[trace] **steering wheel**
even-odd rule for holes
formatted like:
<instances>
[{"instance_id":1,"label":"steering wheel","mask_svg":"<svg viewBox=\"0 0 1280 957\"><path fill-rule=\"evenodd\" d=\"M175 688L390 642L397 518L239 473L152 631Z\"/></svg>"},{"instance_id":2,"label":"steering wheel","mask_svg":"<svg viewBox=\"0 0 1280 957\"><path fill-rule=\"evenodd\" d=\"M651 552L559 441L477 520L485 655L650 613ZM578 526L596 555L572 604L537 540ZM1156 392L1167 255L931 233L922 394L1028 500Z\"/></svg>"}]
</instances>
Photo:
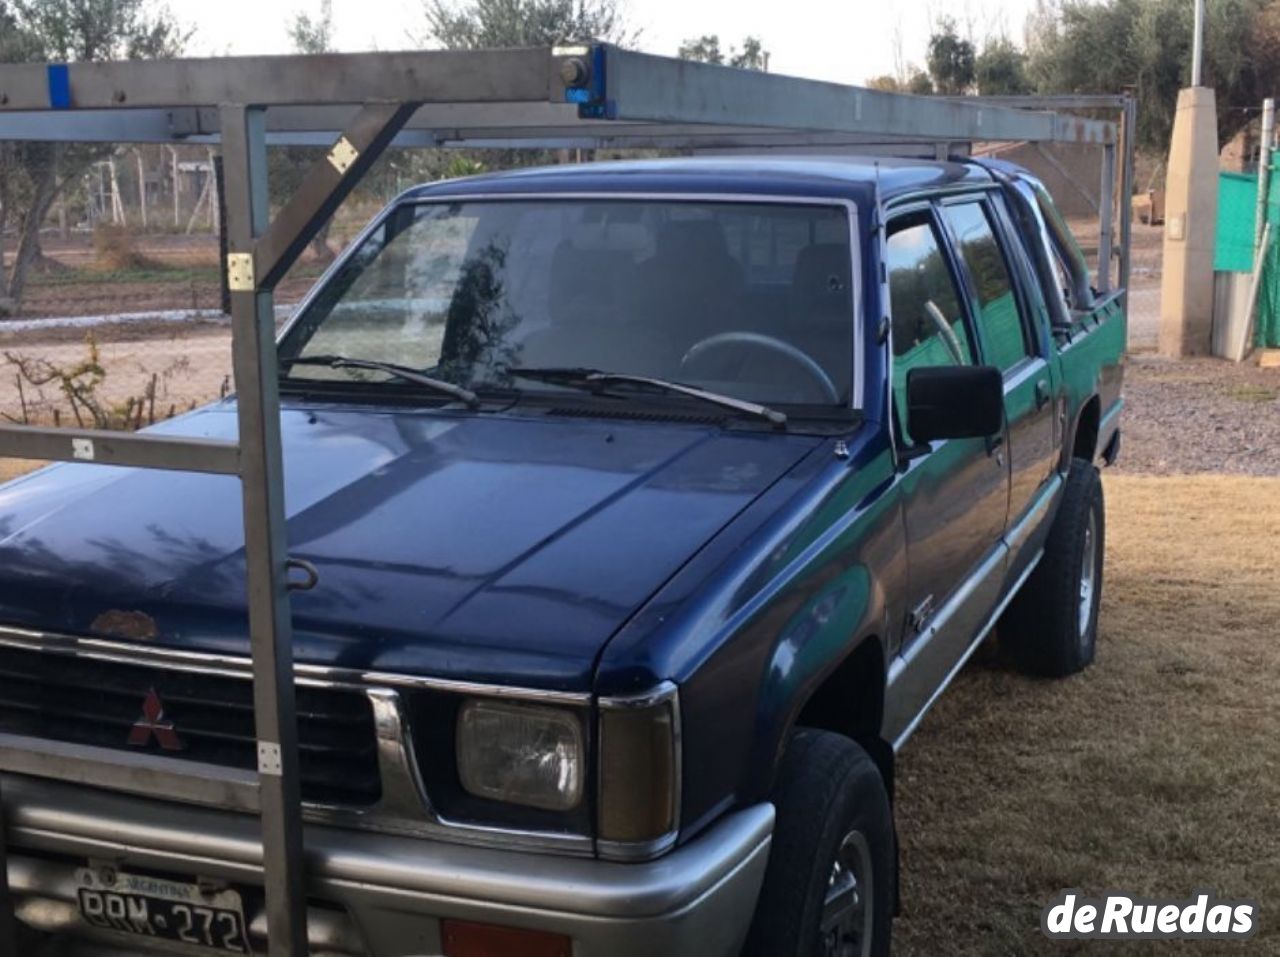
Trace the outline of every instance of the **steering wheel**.
<instances>
[{"instance_id":1,"label":"steering wheel","mask_svg":"<svg viewBox=\"0 0 1280 957\"><path fill-rule=\"evenodd\" d=\"M829 375L812 357L794 345L772 336L746 331L732 331L712 335L692 345L681 359L681 371L694 362L703 359L710 354L732 348L748 347L771 352L780 355L804 371L818 387L830 403L835 404L840 402L839 392Z\"/></svg>"}]
</instances>

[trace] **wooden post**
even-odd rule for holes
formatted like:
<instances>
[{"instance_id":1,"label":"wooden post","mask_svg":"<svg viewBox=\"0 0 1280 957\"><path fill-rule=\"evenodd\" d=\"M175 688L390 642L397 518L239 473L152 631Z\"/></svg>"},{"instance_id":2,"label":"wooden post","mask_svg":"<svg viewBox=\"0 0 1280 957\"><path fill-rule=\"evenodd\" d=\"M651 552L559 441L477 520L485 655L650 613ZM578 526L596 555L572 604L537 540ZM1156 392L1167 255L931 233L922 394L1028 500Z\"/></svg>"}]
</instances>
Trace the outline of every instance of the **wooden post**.
<instances>
[{"instance_id":1,"label":"wooden post","mask_svg":"<svg viewBox=\"0 0 1280 957\"><path fill-rule=\"evenodd\" d=\"M109 167L112 207L112 223L119 225L125 223L125 217L120 193L117 168L114 158L108 161Z\"/></svg>"}]
</instances>

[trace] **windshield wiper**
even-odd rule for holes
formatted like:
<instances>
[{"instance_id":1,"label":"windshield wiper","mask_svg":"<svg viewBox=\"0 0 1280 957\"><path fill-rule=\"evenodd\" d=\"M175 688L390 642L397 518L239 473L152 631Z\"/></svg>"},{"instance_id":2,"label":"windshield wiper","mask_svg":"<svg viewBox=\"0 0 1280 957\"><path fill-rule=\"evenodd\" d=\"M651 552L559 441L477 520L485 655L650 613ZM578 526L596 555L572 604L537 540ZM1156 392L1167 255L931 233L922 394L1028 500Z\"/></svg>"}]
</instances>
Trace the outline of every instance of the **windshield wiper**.
<instances>
[{"instance_id":1,"label":"windshield wiper","mask_svg":"<svg viewBox=\"0 0 1280 957\"><path fill-rule=\"evenodd\" d=\"M383 372L403 380L455 398L472 408L477 408L480 403L477 395L466 388L432 377L412 368L382 361L354 358L337 355L312 355L279 359L280 365L285 368L295 365L310 365L336 369L363 369Z\"/></svg>"},{"instance_id":2,"label":"windshield wiper","mask_svg":"<svg viewBox=\"0 0 1280 957\"><path fill-rule=\"evenodd\" d=\"M768 421L779 427L786 425L787 416L782 412L763 405L667 380L639 375L610 372L589 368L557 367L511 367L505 371L512 376L599 392L608 386L629 385L644 387L657 391L685 396Z\"/></svg>"}]
</instances>

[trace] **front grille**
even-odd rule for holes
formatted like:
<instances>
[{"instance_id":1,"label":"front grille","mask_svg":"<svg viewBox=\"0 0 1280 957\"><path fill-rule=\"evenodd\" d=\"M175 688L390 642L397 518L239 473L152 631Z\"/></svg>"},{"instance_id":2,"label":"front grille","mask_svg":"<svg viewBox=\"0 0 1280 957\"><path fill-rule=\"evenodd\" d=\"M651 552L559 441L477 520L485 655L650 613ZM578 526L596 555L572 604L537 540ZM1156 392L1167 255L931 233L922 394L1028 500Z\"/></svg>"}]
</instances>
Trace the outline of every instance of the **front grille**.
<instances>
[{"instance_id":1,"label":"front grille","mask_svg":"<svg viewBox=\"0 0 1280 957\"><path fill-rule=\"evenodd\" d=\"M249 770L257 768L251 680L243 678L173 670L144 664L126 663L22 649L0 648L0 730L27 736L130 751L129 736L152 688L164 706L164 722L171 722L183 748L179 751L163 750L155 736L150 736L145 750L175 758ZM298 686L296 691L302 795L307 802L347 806L368 806L377 802L381 792L372 708L366 696L357 690Z\"/></svg>"}]
</instances>

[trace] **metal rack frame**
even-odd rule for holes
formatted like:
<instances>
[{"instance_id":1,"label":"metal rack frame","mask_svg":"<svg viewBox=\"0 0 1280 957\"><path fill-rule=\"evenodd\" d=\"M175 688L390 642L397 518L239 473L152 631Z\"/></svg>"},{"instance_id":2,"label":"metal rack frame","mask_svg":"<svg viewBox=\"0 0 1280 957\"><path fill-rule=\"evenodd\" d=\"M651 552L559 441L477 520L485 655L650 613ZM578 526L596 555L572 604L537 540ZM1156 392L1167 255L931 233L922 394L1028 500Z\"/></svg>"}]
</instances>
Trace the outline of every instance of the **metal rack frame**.
<instances>
[{"instance_id":1,"label":"metal rack frame","mask_svg":"<svg viewBox=\"0 0 1280 957\"><path fill-rule=\"evenodd\" d=\"M1114 196L1117 142L1123 144L1122 197L1132 184L1133 99L1126 97L1013 101L925 98L693 63L594 44L580 47L456 52L444 51L0 66L0 140L221 144L225 176L227 250L239 432L237 443L86 430L0 426L0 456L208 472L238 477L242 485L258 770L229 778L225 769L186 763L161 768L134 756L131 769L195 789L208 780L234 790L240 805L260 813L271 955L306 953L304 852L299 783L273 303L273 288L369 167L387 147L539 147L838 150L945 156L978 140L1092 143L1104 149L1103 196ZM273 219L269 214L266 163L268 145L319 144L331 147ZM78 763L104 756L61 745L37 773L74 777ZM12 932L14 921L5 882L4 808L0 801L0 935ZM1128 198L1121 203L1120 280L1128 280ZM1119 110L1120 122L1065 115L1064 109ZM1111 208L1103 216L1103 263L1110 263ZM23 771L9 760L0 734L0 770Z\"/></svg>"}]
</instances>

